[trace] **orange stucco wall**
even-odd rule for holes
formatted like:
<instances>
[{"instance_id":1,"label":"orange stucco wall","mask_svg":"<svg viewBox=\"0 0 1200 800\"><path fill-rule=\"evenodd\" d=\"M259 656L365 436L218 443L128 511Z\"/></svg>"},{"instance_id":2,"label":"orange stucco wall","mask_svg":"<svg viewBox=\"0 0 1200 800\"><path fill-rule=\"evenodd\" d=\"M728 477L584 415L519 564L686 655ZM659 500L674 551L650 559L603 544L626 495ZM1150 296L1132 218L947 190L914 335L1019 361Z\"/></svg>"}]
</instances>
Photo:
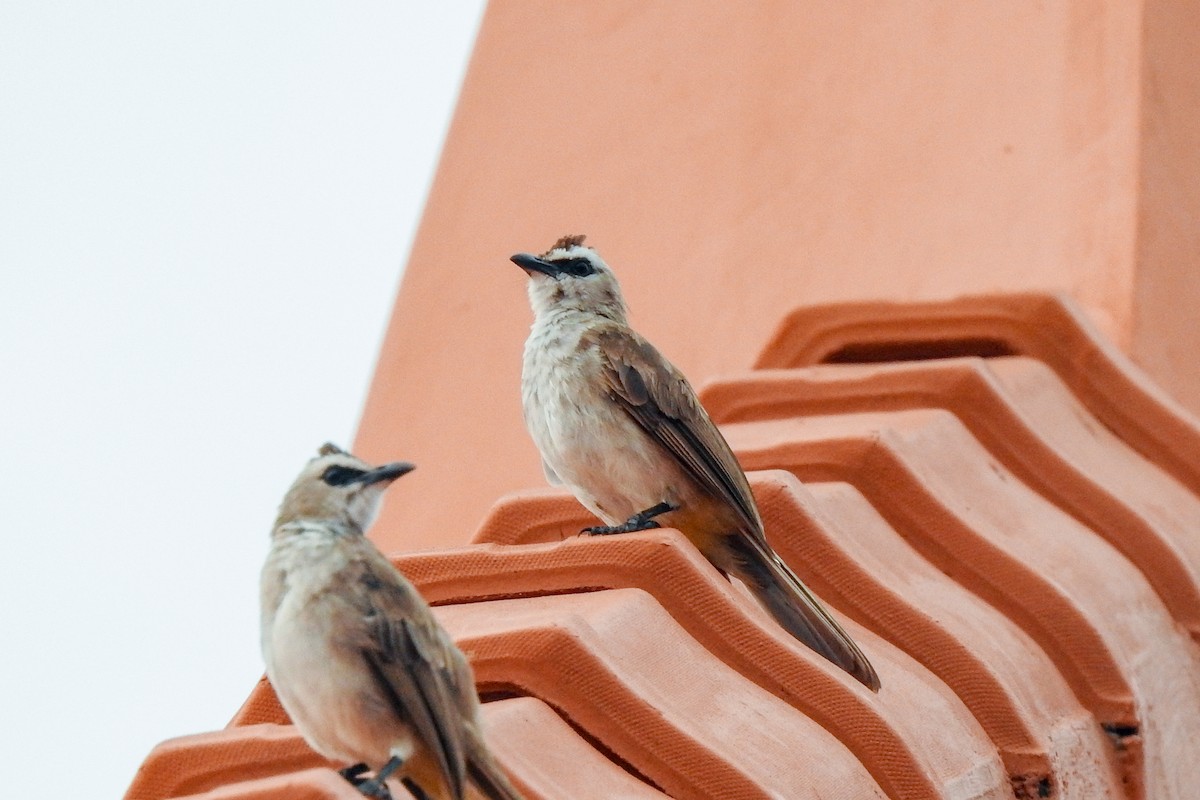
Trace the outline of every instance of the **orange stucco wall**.
<instances>
[{"instance_id":1,"label":"orange stucco wall","mask_svg":"<svg viewBox=\"0 0 1200 800\"><path fill-rule=\"evenodd\" d=\"M1133 297L1133 327L1132 356L1165 387L1194 410L1200 410L1200 360L1197 356L1200 330L1195 311L1200 305L1200 71L1197 67L1197 43L1200 39L1200 4L1183 0L1147 0L1144 13L1144 63L1142 69L1142 117L1136 285Z\"/></svg>"},{"instance_id":2,"label":"orange stucco wall","mask_svg":"<svg viewBox=\"0 0 1200 800\"><path fill-rule=\"evenodd\" d=\"M506 0L489 6L387 334L355 447L367 458L409 458L421 467L391 499L376 530L384 549L407 550L466 540L499 494L544 483L537 456L523 428L519 400L520 355L530 318L523 274L506 259L518 250L540 251L563 233L584 233L621 276L634 323L697 384L750 364L781 316L801 304L858 299L936 299L989 291L1065 290L1086 306L1107 333L1157 371L1157 340L1179 334L1182 316L1152 317L1146 306L1169 304L1169 292L1138 275L1140 260L1162 274L1179 267L1168 256L1184 232L1147 247L1148 219L1186 187L1147 201L1143 129L1160 118L1142 111L1143 7L1123 0L1051 3L894 2L875 5L805 2L651 2L559 3L546 0ZM1166 1L1148 4L1159 24L1167 24ZM1176 52L1172 81L1188 81Z\"/></svg>"}]
</instances>

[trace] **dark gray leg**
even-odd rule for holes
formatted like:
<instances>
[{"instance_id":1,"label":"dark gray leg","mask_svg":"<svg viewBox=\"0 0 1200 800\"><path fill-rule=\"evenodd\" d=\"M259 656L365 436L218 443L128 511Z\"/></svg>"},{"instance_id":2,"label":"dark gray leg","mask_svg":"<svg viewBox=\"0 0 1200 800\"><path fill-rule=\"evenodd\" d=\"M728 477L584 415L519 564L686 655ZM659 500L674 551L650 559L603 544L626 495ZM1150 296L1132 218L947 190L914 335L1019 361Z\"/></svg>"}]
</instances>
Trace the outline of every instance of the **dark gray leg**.
<instances>
[{"instance_id":1,"label":"dark gray leg","mask_svg":"<svg viewBox=\"0 0 1200 800\"><path fill-rule=\"evenodd\" d=\"M357 785L358 790L364 795L379 800L392 800L392 797L384 782L390 776L404 764L403 760L398 757L392 757L384 766L377 771L374 777Z\"/></svg>"},{"instance_id":2,"label":"dark gray leg","mask_svg":"<svg viewBox=\"0 0 1200 800\"><path fill-rule=\"evenodd\" d=\"M633 532L661 527L653 518L667 512L678 510L678 507L668 502L662 502L656 505L635 514L624 523L616 526L595 526L582 529L581 533L593 535L606 535Z\"/></svg>"}]
</instances>

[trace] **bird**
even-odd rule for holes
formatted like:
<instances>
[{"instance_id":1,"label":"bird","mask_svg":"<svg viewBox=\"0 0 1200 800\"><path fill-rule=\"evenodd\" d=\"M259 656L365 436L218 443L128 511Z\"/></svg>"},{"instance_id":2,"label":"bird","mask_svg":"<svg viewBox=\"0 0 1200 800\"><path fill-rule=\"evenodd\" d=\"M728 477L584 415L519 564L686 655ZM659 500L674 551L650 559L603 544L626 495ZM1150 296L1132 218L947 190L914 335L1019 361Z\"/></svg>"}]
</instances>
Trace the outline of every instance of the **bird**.
<instances>
[{"instance_id":1,"label":"bird","mask_svg":"<svg viewBox=\"0 0 1200 800\"><path fill-rule=\"evenodd\" d=\"M470 664L411 584L364 535L378 513L386 487L415 468L407 461L374 466L327 442L301 471L282 500L261 577L261 645L268 678L286 712L311 748L330 759L351 764L339 772L368 797L389 798L385 780L395 775L418 800L461 800L465 797L512 800L521 798L489 753L479 720L479 705ZM363 777L373 767L374 777Z\"/></svg>"},{"instance_id":2,"label":"bird","mask_svg":"<svg viewBox=\"0 0 1200 800\"><path fill-rule=\"evenodd\" d=\"M677 528L722 574L739 579L787 632L876 692L880 686L878 675L865 654L768 543L745 473L684 375L628 323L627 308L614 272L581 235L563 236L544 254L517 253L509 259L529 275L527 290L534 318L524 349L521 388L524 422L540 454L547 481L568 487L586 508L607 524L585 528L581 533L603 536L665 526Z\"/></svg>"}]
</instances>

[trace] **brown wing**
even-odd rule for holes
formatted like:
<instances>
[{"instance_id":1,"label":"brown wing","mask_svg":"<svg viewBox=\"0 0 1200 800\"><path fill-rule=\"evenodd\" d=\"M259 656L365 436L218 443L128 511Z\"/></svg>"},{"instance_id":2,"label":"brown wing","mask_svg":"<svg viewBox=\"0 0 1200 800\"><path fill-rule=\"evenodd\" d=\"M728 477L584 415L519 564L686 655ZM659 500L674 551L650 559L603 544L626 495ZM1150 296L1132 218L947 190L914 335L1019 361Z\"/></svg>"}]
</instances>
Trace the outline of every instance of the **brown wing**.
<instances>
[{"instance_id":1,"label":"brown wing","mask_svg":"<svg viewBox=\"0 0 1200 800\"><path fill-rule=\"evenodd\" d=\"M670 452L695 478L738 510L748 542L732 536L728 544L742 566L739 576L785 629L874 690L880 688L877 674L856 644L768 545L746 477L726 441L707 415L684 376L642 338L628 329L609 327L596 332L596 342L605 362L609 393L644 430Z\"/></svg>"},{"instance_id":2,"label":"brown wing","mask_svg":"<svg viewBox=\"0 0 1200 800\"><path fill-rule=\"evenodd\" d=\"M743 524L742 531L758 540L765 541L759 516L745 474L724 438L702 407L686 378L647 341L627 328L611 326L596 330L593 335L604 363L608 391L638 425L660 444L699 482L736 509Z\"/></svg>"},{"instance_id":3,"label":"brown wing","mask_svg":"<svg viewBox=\"0 0 1200 800\"><path fill-rule=\"evenodd\" d=\"M365 621L363 639L357 642L385 697L389 698L398 716L408 722L433 756L453 797L462 799L465 783L466 759L466 735L464 729L464 714L472 713L474 688L465 659L414 588L378 553L372 551L353 565L363 601L360 609Z\"/></svg>"}]
</instances>

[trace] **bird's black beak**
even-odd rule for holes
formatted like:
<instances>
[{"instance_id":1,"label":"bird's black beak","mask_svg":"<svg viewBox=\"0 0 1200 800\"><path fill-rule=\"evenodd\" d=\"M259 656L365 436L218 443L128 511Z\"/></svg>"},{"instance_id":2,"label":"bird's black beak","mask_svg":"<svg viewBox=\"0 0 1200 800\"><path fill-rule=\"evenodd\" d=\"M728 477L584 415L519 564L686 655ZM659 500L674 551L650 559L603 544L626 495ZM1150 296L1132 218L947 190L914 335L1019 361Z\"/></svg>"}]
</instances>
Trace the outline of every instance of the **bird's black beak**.
<instances>
[{"instance_id":1,"label":"bird's black beak","mask_svg":"<svg viewBox=\"0 0 1200 800\"><path fill-rule=\"evenodd\" d=\"M510 260L528 273L538 272L552 277L557 275L559 271L555 265L531 254L525 253L519 253L512 256Z\"/></svg>"},{"instance_id":2,"label":"bird's black beak","mask_svg":"<svg viewBox=\"0 0 1200 800\"><path fill-rule=\"evenodd\" d=\"M378 467L363 474L359 480L362 485L367 486L378 483L389 483L415 469L415 465L407 462L395 462Z\"/></svg>"}]
</instances>

